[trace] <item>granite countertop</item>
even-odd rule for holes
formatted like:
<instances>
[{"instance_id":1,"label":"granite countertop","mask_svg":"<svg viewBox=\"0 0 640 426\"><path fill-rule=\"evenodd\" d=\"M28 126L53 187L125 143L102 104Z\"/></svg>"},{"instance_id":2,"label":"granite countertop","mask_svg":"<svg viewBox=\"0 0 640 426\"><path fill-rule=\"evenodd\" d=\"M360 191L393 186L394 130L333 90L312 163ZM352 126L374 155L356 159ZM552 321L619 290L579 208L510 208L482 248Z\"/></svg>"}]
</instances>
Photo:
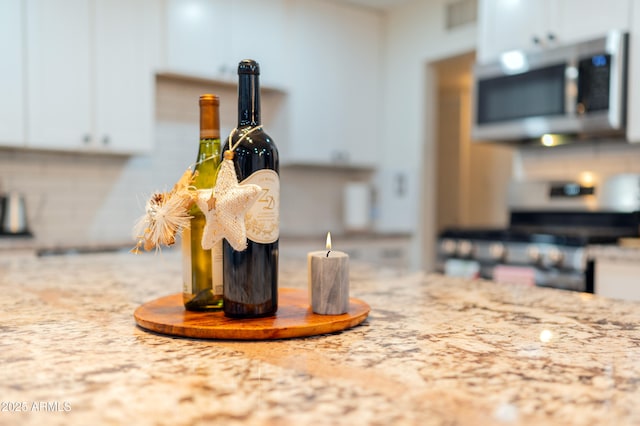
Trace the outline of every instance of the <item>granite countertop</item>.
<instances>
[{"instance_id":1,"label":"granite countertop","mask_svg":"<svg viewBox=\"0 0 640 426\"><path fill-rule=\"evenodd\" d=\"M313 425L356 424L388 425L471 424L495 425L556 424L640 424L640 303L615 301L585 294L550 289L528 288L415 273L407 275L352 262L351 294L370 303L371 315L362 325L340 333L299 339L257 342L196 340L166 337L136 327L132 312L142 303L180 290L180 253L168 251L160 255L118 253L44 257L0 256L0 425L172 424L222 424ZM281 260L281 287L306 287L306 273L304 260Z\"/></svg>"}]
</instances>

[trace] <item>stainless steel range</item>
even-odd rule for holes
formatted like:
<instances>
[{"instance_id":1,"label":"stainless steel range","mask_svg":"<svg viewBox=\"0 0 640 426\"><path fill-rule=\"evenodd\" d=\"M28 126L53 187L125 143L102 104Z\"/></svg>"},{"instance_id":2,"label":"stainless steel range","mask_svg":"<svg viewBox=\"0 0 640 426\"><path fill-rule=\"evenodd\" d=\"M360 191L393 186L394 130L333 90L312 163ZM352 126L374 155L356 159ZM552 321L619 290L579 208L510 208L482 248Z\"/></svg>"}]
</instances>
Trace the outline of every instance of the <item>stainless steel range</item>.
<instances>
[{"instance_id":1,"label":"stainless steel range","mask_svg":"<svg viewBox=\"0 0 640 426\"><path fill-rule=\"evenodd\" d=\"M448 275L487 278L497 281L551 287L579 291L593 292L593 264L588 255L588 246L594 244L615 244L621 237L637 237L640 223L640 177L636 175L618 175L599 185L589 185L576 182L513 182L509 189L510 224L504 229L475 228L449 228L440 233L438 240L437 270Z\"/></svg>"}]
</instances>

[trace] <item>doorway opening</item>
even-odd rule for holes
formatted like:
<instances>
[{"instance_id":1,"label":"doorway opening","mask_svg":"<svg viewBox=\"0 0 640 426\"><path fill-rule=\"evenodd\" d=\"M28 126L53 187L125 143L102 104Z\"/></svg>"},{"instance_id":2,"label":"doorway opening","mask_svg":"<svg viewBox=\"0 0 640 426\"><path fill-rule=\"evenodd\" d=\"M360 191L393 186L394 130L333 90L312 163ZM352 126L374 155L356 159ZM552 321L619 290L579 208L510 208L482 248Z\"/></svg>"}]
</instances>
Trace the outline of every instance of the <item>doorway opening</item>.
<instances>
[{"instance_id":1,"label":"doorway opening","mask_svg":"<svg viewBox=\"0 0 640 426\"><path fill-rule=\"evenodd\" d=\"M437 234L446 228L463 227L503 227L508 223L507 186L512 176L514 152L515 148L505 145L473 142L471 134L472 116L472 71L475 60L475 51L437 61L433 63L437 93L435 108L436 140L435 225Z\"/></svg>"}]
</instances>

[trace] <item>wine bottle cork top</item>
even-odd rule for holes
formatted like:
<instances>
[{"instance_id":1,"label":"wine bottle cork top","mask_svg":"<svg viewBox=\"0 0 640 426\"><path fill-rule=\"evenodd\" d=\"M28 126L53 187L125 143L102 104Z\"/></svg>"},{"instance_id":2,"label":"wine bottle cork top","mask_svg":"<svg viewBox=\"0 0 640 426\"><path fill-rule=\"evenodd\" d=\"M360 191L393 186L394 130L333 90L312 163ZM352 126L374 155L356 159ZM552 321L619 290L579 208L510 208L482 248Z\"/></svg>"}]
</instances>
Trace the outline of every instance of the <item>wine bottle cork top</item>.
<instances>
[{"instance_id":1,"label":"wine bottle cork top","mask_svg":"<svg viewBox=\"0 0 640 426\"><path fill-rule=\"evenodd\" d=\"M240 61L238 65L238 74L248 74L259 75L260 71L259 64L255 60L249 59L245 59Z\"/></svg>"},{"instance_id":2,"label":"wine bottle cork top","mask_svg":"<svg viewBox=\"0 0 640 426\"><path fill-rule=\"evenodd\" d=\"M217 95L211 94L202 94L199 99L200 105L204 104L208 104L219 105L219 98Z\"/></svg>"},{"instance_id":3,"label":"wine bottle cork top","mask_svg":"<svg viewBox=\"0 0 640 426\"><path fill-rule=\"evenodd\" d=\"M199 96L200 116L200 139L216 139L220 137L219 110L219 97L213 94L203 94Z\"/></svg>"}]
</instances>

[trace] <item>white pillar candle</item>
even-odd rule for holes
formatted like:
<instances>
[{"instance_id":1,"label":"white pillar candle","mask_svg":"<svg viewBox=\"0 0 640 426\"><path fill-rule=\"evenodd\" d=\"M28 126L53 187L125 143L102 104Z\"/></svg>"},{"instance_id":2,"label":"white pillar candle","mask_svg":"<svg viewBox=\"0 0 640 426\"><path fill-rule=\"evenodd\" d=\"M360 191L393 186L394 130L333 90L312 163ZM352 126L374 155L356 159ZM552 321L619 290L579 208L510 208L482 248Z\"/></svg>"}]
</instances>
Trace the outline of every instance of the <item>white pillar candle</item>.
<instances>
[{"instance_id":1,"label":"white pillar candle","mask_svg":"<svg viewBox=\"0 0 640 426\"><path fill-rule=\"evenodd\" d=\"M323 251L317 251L308 253L308 282L310 302L313 312L318 314L335 315L343 314L349 311L349 257L346 253L338 251L332 251L331 246L330 233L327 236L327 250Z\"/></svg>"}]
</instances>

